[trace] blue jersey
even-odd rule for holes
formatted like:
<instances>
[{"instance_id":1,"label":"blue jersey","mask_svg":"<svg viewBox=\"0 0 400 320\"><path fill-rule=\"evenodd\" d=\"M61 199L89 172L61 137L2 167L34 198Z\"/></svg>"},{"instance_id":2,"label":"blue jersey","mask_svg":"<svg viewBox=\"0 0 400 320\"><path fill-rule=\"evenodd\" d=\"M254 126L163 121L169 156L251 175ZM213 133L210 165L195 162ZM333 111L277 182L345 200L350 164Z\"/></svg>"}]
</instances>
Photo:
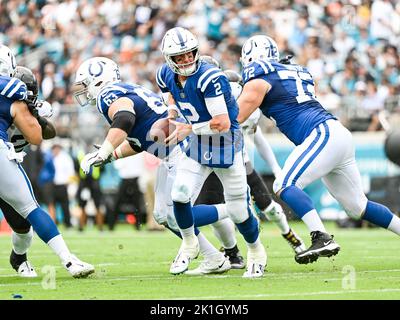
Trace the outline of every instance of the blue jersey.
<instances>
[{"instance_id":1,"label":"blue jersey","mask_svg":"<svg viewBox=\"0 0 400 320\"><path fill-rule=\"evenodd\" d=\"M234 154L243 149L243 138L237 118L238 114L238 105L232 94L229 81L223 72L211 64L201 61L198 71L187 78L184 87L180 85L176 74L165 64L159 68L156 76L156 80L162 92L170 92L174 98L175 102L181 113L188 123L195 124L209 121L213 118L208 111L205 100L205 98L211 98L223 95L225 100L231 124L230 132L226 133L193 137L190 146L186 152L188 156L203 164L213 167L229 167L233 162L233 158Z\"/></svg>"},{"instance_id":2,"label":"blue jersey","mask_svg":"<svg viewBox=\"0 0 400 320\"><path fill-rule=\"evenodd\" d=\"M112 122L108 115L108 111L111 104L116 100L123 97L129 98L133 102L133 106L136 118L135 123L128 135L127 141L128 140L133 143L142 150L146 151L160 158L167 156L172 149L162 144L154 142L149 136L149 132L153 124L159 119L168 117L167 108L163 103L160 97L151 91L139 85L123 83L114 83L116 84L111 84L102 89L97 98L97 108L101 112L110 125Z\"/></svg>"},{"instance_id":3,"label":"blue jersey","mask_svg":"<svg viewBox=\"0 0 400 320\"><path fill-rule=\"evenodd\" d=\"M321 123L329 119L336 118L324 109L320 103L316 100L314 88L314 82L311 75L306 68L298 65L287 65L272 61L256 60L244 69L242 75L245 83L253 79L265 79L272 87L264 99L260 107L264 115L272 119L276 124L282 133L286 135L295 145L301 144L311 132L315 128Z\"/></svg>"},{"instance_id":4,"label":"blue jersey","mask_svg":"<svg viewBox=\"0 0 400 320\"><path fill-rule=\"evenodd\" d=\"M0 76L0 139L8 142L8 137L7 130L11 125L13 121L10 111L12 103L17 100L23 100L27 98L27 88L25 84L20 80L16 78L12 78L5 76Z\"/></svg>"}]
</instances>

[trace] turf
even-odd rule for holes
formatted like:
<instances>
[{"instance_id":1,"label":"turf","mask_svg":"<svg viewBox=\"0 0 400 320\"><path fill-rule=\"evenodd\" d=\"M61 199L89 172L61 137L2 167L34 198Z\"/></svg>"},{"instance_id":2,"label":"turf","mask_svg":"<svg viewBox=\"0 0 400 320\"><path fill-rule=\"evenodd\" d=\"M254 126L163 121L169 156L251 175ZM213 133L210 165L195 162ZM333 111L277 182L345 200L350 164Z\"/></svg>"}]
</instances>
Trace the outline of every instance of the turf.
<instances>
[{"instance_id":1,"label":"turf","mask_svg":"<svg viewBox=\"0 0 400 320\"><path fill-rule=\"evenodd\" d=\"M329 230L341 246L340 254L333 258L321 258L315 263L308 265L299 265L295 263L292 251L283 239L274 225L262 224L262 240L268 250L268 264L266 276L261 279L242 279L243 270L232 270L222 275L197 277L184 275L173 276L168 273L170 263L174 257L181 241L167 231L161 232L135 231L127 225L118 226L117 231L100 233L93 229L80 233L73 231L64 231L64 237L72 251L80 258L95 265L96 271L89 279L73 279L61 266L57 258L36 236L29 254L30 260L40 276L34 279L19 278L9 265L8 260L11 244L9 235L0 235L0 250L2 258L0 264L0 300L14 299L18 297L24 299L54 299L58 300L83 299L132 299L136 300L153 299L182 299L186 300L219 299L249 300L264 299L400 299L400 271L399 238L390 232L380 229L337 229L334 224L328 224ZM310 240L306 229L302 223L295 223L294 228L305 240L308 246ZM210 228L202 229L216 246L217 244ZM49 270L55 270L55 283L49 282ZM238 234L240 248L245 252L245 245ZM55 284L55 289L48 288L50 284ZM195 261L191 267L195 267L199 262Z\"/></svg>"}]
</instances>

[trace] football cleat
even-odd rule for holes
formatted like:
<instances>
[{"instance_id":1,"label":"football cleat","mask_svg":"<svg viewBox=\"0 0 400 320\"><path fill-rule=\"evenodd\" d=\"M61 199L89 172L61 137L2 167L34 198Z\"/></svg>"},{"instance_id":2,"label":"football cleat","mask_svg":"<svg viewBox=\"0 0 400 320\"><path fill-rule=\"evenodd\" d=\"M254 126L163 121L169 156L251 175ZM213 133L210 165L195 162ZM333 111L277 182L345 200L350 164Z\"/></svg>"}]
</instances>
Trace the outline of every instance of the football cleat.
<instances>
[{"instance_id":1,"label":"football cleat","mask_svg":"<svg viewBox=\"0 0 400 320\"><path fill-rule=\"evenodd\" d=\"M292 248L296 254L305 251L306 249L305 245L301 238L300 238L291 228L287 234L282 234L283 238L287 241Z\"/></svg>"},{"instance_id":2,"label":"football cleat","mask_svg":"<svg viewBox=\"0 0 400 320\"><path fill-rule=\"evenodd\" d=\"M333 236L323 232L319 231L314 231L310 233L312 243L310 247L306 250L302 252L296 254L295 261L300 264L306 264L315 262L319 257L330 257L336 255L340 250L340 246L333 240Z\"/></svg>"},{"instance_id":3,"label":"football cleat","mask_svg":"<svg viewBox=\"0 0 400 320\"><path fill-rule=\"evenodd\" d=\"M244 269L245 267L245 263L244 259L239 250L237 246L236 244L232 249L221 248L221 252L224 252L225 256L229 258L230 264L232 269Z\"/></svg>"},{"instance_id":4,"label":"football cleat","mask_svg":"<svg viewBox=\"0 0 400 320\"><path fill-rule=\"evenodd\" d=\"M220 274L226 272L231 269L231 265L228 258L223 255L222 255L215 259L207 259L202 262L196 269L190 270L188 270L184 273L187 275L195 275Z\"/></svg>"},{"instance_id":5,"label":"football cleat","mask_svg":"<svg viewBox=\"0 0 400 320\"><path fill-rule=\"evenodd\" d=\"M37 277L37 274L33 267L29 262L30 261L24 261L19 267L17 271L20 276L21 277L28 278L32 278Z\"/></svg>"},{"instance_id":6,"label":"football cleat","mask_svg":"<svg viewBox=\"0 0 400 320\"><path fill-rule=\"evenodd\" d=\"M196 240L189 244L182 242L182 243L181 247L170 268L170 273L173 274L180 274L188 270L189 265L191 261L197 258L199 254L199 244L196 236L193 238Z\"/></svg>"},{"instance_id":7,"label":"football cleat","mask_svg":"<svg viewBox=\"0 0 400 320\"><path fill-rule=\"evenodd\" d=\"M91 274L95 272L94 266L90 264L84 262L78 259L75 255L71 254L66 262L63 263L64 268L75 278L85 278Z\"/></svg>"},{"instance_id":8,"label":"football cleat","mask_svg":"<svg viewBox=\"0 0 400 320\"><path fill-rule=\"evenodd\" d=\"M263 276L264 275L264 271L267 263L267 255L265 250L263 246L261 244L258 248L252 249L248 249L247 263L247 267L245 272L243 275L244 278L258 278Z\"/></svg>"}]
</instances>

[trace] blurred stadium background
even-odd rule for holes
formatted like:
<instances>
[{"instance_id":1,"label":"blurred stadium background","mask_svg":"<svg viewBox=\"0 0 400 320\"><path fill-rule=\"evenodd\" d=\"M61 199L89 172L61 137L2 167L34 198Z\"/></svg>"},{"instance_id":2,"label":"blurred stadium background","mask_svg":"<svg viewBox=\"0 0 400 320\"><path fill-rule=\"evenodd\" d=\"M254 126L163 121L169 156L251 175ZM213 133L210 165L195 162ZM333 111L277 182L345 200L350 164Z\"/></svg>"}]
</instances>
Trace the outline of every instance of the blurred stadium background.
<instances>
[{"instance_id":1,"label":"blurred stadium background","mask_svg":"<svg viewBox=\"0 0 400 320\"><path fill-rule=\"evenodd\" d=\"M277 0L273 1L251 0L191 0L136 0L84 0L80 1L32 0L0 1L0 42L12 48L19 64L33 69L40 83L41 97L52 103L55 113L51 119L56 125L59 137L42 145L42 152L49 152L51 145L60 144L64 149L64 157L75 159L92 148L92 144L103 141L107 126L95 108L79 108L73 99L70 90L76 69L83 60L93 56L107 56L120 64L123 81L138 83L158 92L154 72L164 61L158 47L165 30L175 26L182 26L190 29L199 36L201 54L210 55L220 61L222 68L240 71L239 57L242 44L249 36L260 33L267 34L276 40L283 56L289 54L295 55L293 61L308 67L315 80L317 96L324 106L338 117L354 133L358 160L365 184L365 191L398 213L400 206L398 167L387 160L384 149L387 134L400 123L400 2L393 0L347 0L343 1L313 0ZM103 194L101 208L103 212L121 211L135 213L129 220L138 227L146 221L146 211L151 212L152 188L157 161L146 155L134 160L134 164L108 165L98 178ZM325 218L338 219L344 214L318 181L307 189ZM278 161L282 164L292 147L278 132L270 121L264 120L263 130L277 155ZM67 185L73 226L79 224L76 197L80 172L71 171L53 183ZM115 207L120 193L118 189L124 179L132 182L132 192L142 192L146 198L131 206L122 198L119 209ZM34 181L43 163L32 157L25 160L25 166ZM256 167L269 184L273 179L270 169L255 152ZM96 211L88 193L80 196L89 201L88 214L93 216ZM62 220L60 206L56 203L57 214ZM149 223L150 229L158 227Z\"/></svg>"}]
</instances>

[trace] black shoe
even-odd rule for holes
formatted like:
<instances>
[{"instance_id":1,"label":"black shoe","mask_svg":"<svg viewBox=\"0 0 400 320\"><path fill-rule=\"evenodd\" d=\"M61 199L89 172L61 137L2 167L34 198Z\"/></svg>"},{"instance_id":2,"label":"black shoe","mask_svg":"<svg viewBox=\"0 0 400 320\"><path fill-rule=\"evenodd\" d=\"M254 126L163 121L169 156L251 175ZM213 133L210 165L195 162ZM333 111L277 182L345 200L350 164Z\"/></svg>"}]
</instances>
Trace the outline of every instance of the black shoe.
<instances>
[{"instance_id":1,"label":"black shoe","mask_svg":"<svg viewBox=\"0 0 400 320\"><path fill-rule=\"evenodd\" d=\"M225 256L228 257L231 264L231 268L234 269L244 269L246 265L243 257L240 253L239 249L238 248L236 244L233 248L229 249L221 248L221 252L224 252Z\"/></svg>"},{"instance_id":2,"label":"black shoe","mask_svg":"<svg viewBox=\"0 0 400 320\"><path fill-rule=\"evenodd\" d=\"M26 261L27 261L27 257L26 253L21 255L15 253L13 249L10 255L10 259L9 261L13 269L17 271L18 273L19 266Z\"/></svg>"},{"instance_id":3,"label":"black shoe","mask_svg":"<svg viewBox=\"0 0 400 320\"><path fill-rule=\"evenodd\" d=\"M310 247L306 250L295 255L295 259L297 263L302 264L306 264L315 262L319 257L330 257L336 255L340 250L340 246L334 241L332 236L326 233L318 231L314 231L310 233L312 243Z\"/></svg>"}]
</instances>

